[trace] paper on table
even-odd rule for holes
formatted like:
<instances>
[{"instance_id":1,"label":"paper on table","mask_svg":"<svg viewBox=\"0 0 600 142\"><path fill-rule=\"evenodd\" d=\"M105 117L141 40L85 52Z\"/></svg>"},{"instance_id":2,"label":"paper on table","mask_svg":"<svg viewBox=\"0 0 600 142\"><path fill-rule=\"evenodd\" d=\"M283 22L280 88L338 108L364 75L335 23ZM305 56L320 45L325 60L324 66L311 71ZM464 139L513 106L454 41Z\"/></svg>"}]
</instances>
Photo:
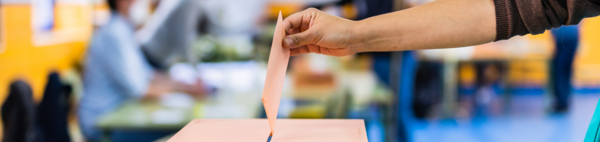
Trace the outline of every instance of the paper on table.
<instances>
[{"instance_id":1,"label":"paper on table","mask_svg":"<svg viewBox=\"0 0 600 142\"><path fill-rule=\"evenodd\" d=\"M364 121L355 119L279 119L277 127L278 133L272 137L271 142L357 142L368 142ZM167 141L170 142L189 142L204 141L213 142L217 141L222 142L237 142L241 141L248 142L265 142L269 136L265 135L269 130L267 126L268 120L262 119L197 119L192 121Z\"/></svg>"},{"instance_id":2,"label":"paper on table","mask_svg":"<svg viewBox=\"0 0 600 142\"><path fill-rule=\"evenodd\" d=\"M267 68L267 75L263 90L262 99L271 130L271 134L274 134L275 128L275 122L276 120L282 92L285 75L290 55L289 49L282 47L282 42L285 35L285 32L283 28L282 16L280 11L278 18L273 39L268 63Z\"/></svg>"}]
</instances>

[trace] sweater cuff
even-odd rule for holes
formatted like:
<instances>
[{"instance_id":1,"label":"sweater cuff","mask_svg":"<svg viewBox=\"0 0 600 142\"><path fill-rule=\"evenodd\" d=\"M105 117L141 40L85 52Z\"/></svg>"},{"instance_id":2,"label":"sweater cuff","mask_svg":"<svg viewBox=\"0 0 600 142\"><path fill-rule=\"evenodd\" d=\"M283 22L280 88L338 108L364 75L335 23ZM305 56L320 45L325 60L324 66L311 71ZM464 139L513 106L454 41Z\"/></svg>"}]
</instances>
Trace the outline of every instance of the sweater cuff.
<instances>
[{"instance_id":1,"label":"sweater cuff","mask_svg":"<svg viewBox=\"0 0 600 142\"><path fill-rule=\"evenodd\" d=\"M494 0L495 9L496 23L496 37L495 41L506 39L507 39L508 35L508 14L505 0Z\"/></svg>"},{"instance_id":2,"label":"sweater cuff","mask_svg":"<svg viewBox=\"0 0 600 142\"><path fill-rule=\"evenodd\" d=\"M496 23L496 37L495 41L508 39L513 36L518 35L523 35L529 33L522 19L517 6L515 0L494 0L495 9Z\"/></svg>"}]
</instances>

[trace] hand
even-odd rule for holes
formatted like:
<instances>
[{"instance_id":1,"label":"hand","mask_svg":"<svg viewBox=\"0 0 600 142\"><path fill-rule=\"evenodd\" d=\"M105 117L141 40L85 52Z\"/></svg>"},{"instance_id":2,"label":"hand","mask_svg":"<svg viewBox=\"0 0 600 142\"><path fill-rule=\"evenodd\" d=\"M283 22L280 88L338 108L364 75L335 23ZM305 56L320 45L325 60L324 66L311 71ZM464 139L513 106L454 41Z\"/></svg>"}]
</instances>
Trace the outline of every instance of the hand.
<instances>
[{"instance_id":1,"label":"hand","mask_svg":"<svg viewBox=\"0 0 600 142\"><path fill-rule=\"evenodd\" d=\"M336 56L342 56L351 55L360 52L353 40L354 33L353 32L356 26L356 22L331 15L328 14L313 8L308 9L291 15L284 19L284 27L287 36L283 39L283 48L290 48L290 52L291 56L308 53L315 53Z\"/></svg>"},{"instance_id":2,"label":"hand","mask_svg":"<svg viewBox=\"0 0 600 142\"><path fill-rule=\"evenodd\" d=\"M202 98L206 96L208 92L207 91L206 89L207 87L202 80L198 79L194 84L187 84L179 82L176 83L178 87L178 91L179 90L182 92L186 93L195 97Z\"/></svg>"}]
</instances>

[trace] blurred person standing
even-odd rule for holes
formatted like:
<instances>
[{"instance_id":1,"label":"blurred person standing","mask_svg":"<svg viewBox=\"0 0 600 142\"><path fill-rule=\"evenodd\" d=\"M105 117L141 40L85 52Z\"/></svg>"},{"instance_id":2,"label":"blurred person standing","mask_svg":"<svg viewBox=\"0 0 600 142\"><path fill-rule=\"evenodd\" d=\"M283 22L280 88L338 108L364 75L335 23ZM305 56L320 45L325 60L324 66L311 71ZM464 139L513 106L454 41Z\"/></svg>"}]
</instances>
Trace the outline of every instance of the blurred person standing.
<instances>
[{"instance_id":1,"label":"blurred person standing","mask_svg":"<svg viewBox=\"0 0 600 142\"><path fill-rule=\"evenodd\" d=\"M395 107L393 111L396 113L394 117L395 121L392 128L387 130L396 135L388 135L387 139L391 141L399 141L403 142L408 141L412 141L412 133L413 125L416 120L413 108L415 88L415 81L418 67L417 54L413 51L396 51L394 52L369 52L373 60L373 70L380 80L391 87L397 95L395 99ZM426 0L354 0L357 6L358 12L357 20L362 20L395 11L426 3Z\"/></svg>"},{"instance_id":2,"label":"blurred person standing","mask_svg":"<svg viewBox=\"0 0 600 142\"><path fill-rule=\"evenodd\" d=\"M576 53L579 41L579 29L577 25L574 26L568 26L557 28L552 30L552 34L555 41L555 52L553 58L551 62L551 85L553 96L553 104L552 108L554 112L559 113L568 111L569 104L570 98L572 91L572 82L571 84L573 60Z\"/></svg>"},{"instance_id":3,"label":"blurred person standing","mask_svg":"<svg viewBox=\"0 0 600 142\"><path fill-rule=\"evenodd\" d=\"M94 34L87 54L86 65L84 72L84 92L79 107L79 119L82 131L88 141L101 141L101 132L96 126L100 117L114 110L128 100L155 97L165 93L174 91L185 92L191 94L201 94L202 88L199 82L194 85L188 85L170 80L167 76L154 71L145 58L141 50L140 45L136 40L134 36L135 28L134 21L130 16L132 12L131 8L136 0L107 0L111 11L111 17L108 23L96 30ZM122 141L118 139L126 139L133 135L121 134L111 133L112 141ZM141 139L135 137L136 141Z\"/></svg>"}]
</instances>

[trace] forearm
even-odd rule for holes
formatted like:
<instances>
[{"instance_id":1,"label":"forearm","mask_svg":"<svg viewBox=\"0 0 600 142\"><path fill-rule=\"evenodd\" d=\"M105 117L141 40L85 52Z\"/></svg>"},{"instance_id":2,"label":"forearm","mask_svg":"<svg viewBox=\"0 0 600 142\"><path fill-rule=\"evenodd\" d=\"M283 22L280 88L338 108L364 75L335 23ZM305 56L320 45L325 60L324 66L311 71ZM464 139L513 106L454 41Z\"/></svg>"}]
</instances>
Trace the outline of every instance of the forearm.
<instances>
[{"instance_id":1,"label":"forearm","mask_svg":"<svg viewBox=\"0 0 600 142\"><path fill-rule=\"evenodd\" d=\"M175 91L175 86L172 84L174 84L166 75L159 73L155 73L147 89L145 97L151 97L149 98L160 96L160 95Z\"/></svg>"},{"instance_id":2,"label":"forearm","mask_svg":"<svg viewBox=\"0 0 600 142\"><path fill-rule=\"evenodd\" d=\"M152 98L152 97L156 97L165 94L175 92L179 92L186 93L192 95L200 95L204 93L202 82L198 79L195 84L192 85L172 80L169 76L165 75L166 74L156 73L152 81L149 85L146 96Z\"/></svg>"},{"instance_id":3,"label":"forearm","mask_svg":"<svg viewBox=\"0 0 600 142\"><path fill-rule=\"evenodd\" d=\"M356 47L358 52L375 51L394 51L411 50L458 47L474 45L490 42L494 40L496 35L496 29L494 5L493 0L438 0L421 6L377 16L356 22L356 27L353 35L355 35L351 41L351 45Z\"/></svg>"}]
</instances>

